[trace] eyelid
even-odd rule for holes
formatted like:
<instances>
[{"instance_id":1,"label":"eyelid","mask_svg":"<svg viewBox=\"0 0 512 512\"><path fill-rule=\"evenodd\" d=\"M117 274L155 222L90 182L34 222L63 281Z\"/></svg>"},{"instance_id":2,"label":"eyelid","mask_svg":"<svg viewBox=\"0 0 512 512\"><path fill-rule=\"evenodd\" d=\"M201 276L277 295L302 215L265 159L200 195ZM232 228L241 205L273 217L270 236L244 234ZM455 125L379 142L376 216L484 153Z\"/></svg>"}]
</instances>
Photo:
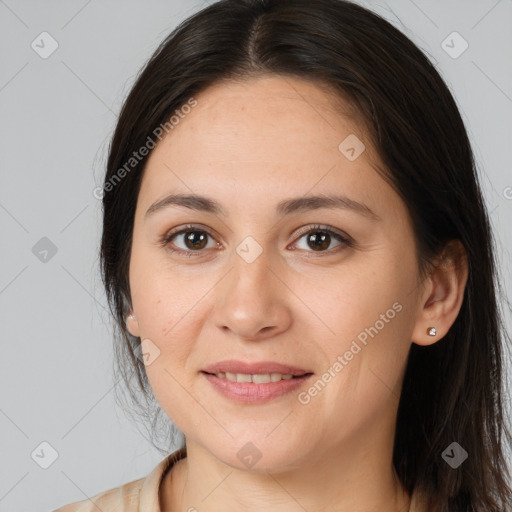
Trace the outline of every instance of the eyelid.
<instances>
[{"instance_id":1,"label":"eyelid","mask_svg":"<svg viewBox=\"0 0 512 512\"><path fill-rule=\"evenodd\" d=\"M188 225L181 226L177 228L174 228L163 235L163 239L167 239L175 235L184 233L185 232L194 230L199 231L203 231L213 237L208 228L202 225L198 224L186 224Z\"/></svg>"},{"instance_id":2,"label":"eyelid","mask_svg":"<svg viewBox=\"0 0 512 512\"><path fill-rule=\"evenodd\" d=\"M352 238L347 234L343 232L332 226L325 224L315 224L311 225L308 225L301 228L294 234L294 238L300 237L312 231L322 231L331 232L337 235L341 238L347 242L353 242Z\"/></svg>"}]
</instances>

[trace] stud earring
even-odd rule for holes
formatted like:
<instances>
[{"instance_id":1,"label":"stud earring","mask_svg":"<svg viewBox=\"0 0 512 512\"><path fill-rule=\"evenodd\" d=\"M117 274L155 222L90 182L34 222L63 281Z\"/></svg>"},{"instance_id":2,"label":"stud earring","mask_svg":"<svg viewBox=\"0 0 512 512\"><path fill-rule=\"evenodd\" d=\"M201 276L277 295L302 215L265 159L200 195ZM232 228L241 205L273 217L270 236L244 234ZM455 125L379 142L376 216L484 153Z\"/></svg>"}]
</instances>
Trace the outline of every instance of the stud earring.
<instances>
[{"instance_id":1,"label":"stud earring","mask_svg":"<svg viewBox=\"0 0 512 512\"><path fill-rule=\"evenodd\" d=\"M429 327L427 330L427 334L430 336L435 336L436 334L436 328L434 327Z\"/></svg>"}]
</instances>

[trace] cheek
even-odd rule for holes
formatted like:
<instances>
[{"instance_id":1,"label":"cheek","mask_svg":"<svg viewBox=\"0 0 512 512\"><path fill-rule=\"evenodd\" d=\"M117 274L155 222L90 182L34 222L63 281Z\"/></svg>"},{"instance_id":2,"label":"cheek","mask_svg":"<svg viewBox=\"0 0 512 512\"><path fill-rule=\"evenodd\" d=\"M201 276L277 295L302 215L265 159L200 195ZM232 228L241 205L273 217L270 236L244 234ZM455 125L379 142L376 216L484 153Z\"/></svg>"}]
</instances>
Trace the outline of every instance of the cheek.
<instances>
[{"instance_id":1,"label":"cheek","mask_svg":"<svg viewBox=\"0 0 512 512\"><path fill-rule=\"evenodd\" d=\"M199 299L205 294L204 287L198 281L187 283L177 279L177 274L171 276L169 272L153 271L145 274L141 272L131 283L133 304L139 325L144 352L145 343L157 356L151 358L152 363L145 367L149 382L157 399L167 413L171 412L176 405L183 401L190 401L190 397L184 391L190 384L189 380L192 376L190 369L190 356L194 350L196 340L200 338L200 324L199 318L203 313L203 305Z\"/></svg>"},{"instance_id":2,"label":"cheek","mask_svg":"<svg viewBox=\"0 0 512 512\"><path fill-rule=\"evenodd\" d=\"M203 296L207 293L209 281L199 276L189 276L184 272L171 268L161 261L162 257L160 253L154 254L151 250L142 255L133 254L130 270L130 285L134 309L142 332L144 336L158 340L165 340L176 335L180 330L187 329L196 324L194 320L197 316L197 307Z\"/></svg>"},{"instance_id":3,"label":"cheek","mask_svg":"<svg viewBox=\"0 0 512 512\"><path fill-rule=\"evenodd\" d=\"M404 303L411 288L414 276L409 275L405 268L394 268L398 264L382 253L378 257L372 256L348 263L337 272L332 272L313 281L303 281L301 287L294 286L297 295L305 298L304 302L309 306L315 315L307 315L311 322L320 321L329 333L324 343L329 349L331 357L337 355L341 351L349 350L353 340L358 340L362 346L374 339L379 340L379 346L386 348L402 339L400 335L403 331L404 317L408 317Z\"/></svg>"},{"instance_id":4,"label":"cheek","mask_svg":"<svg viewBox=\"0 0 512 512\"><path fill-rule=\"evenodd\" d=\"M150 386L158 402L169 418L182 430L189 430L191 426L189 422L204 415L204 411L196 406L194 387L197 371L192 362L197 340L200 336L200 327L195 315L200 314L200 308L192 309L186 301L177 301L162 293L159 298L154 301L153 307L144 308L143 331L146 338L150 338L158 348L158 357L149 365L145 367ZM186 423L182 423L185 418Z\"/></svg>"},{"instance_id":5,"label":"cheek","mask_svg":"<svg viewBox=\"0 0 512 512\"><path fill-rule=\"evenodd\" d=\"M330 402L328 409L340 411L349 404L351 408L364 416L368 414L368 407L377 409L393 395L399 397L401 376L407 360L413 324L413 311L409 304L414 281L414 264L408 272L406 264L399 268L396 261L386 261L381 257L380 270L372 271L369 264L362 269L357 269L323 286L322 293L315 292L312 300L317 299L322 318L329 327L329 333L324 340L318 340L318 350L323 352L322 360L326 361L323 381L329 380L329 374L336 375L332 380L333 384L326 384L331 390L324 398Z\"/></svg>"}]
</instances>

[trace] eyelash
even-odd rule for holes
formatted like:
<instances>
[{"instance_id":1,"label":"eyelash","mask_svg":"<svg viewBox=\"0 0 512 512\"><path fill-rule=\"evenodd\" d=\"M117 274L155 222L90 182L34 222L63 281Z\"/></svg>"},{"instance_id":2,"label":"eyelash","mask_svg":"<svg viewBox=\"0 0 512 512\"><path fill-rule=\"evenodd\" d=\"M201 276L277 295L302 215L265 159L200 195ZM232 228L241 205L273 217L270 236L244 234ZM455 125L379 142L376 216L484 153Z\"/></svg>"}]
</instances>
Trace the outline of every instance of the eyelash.
<instances>
[{"instance_id":1,"label":"eyelash","mask_svg":"<svg viewBox=\"0 0 512 512\"><path fill-rule=\"evenodd\" d=\"M186 257L193 257L200 254L204 250L190 251L184 251L186 250L172 248L170 244L171 240L179 235L192 231L195 231L205 233L212 238L215 238L206 230L194 225L187 225L178 231L176 231L167 233L160 239L159 244L168 250L173 253L177 253ZM347 247L354 247L354 242L351 238L342 235L329 225L313 225L302 231L298 235L298 240L302 238L305 235L318 231L329 234ZM334 250L320 251L321 253L330 255L339 251L341 246ZM309 253L314 251L305 251Z\"/></svg>"}]
</instances>

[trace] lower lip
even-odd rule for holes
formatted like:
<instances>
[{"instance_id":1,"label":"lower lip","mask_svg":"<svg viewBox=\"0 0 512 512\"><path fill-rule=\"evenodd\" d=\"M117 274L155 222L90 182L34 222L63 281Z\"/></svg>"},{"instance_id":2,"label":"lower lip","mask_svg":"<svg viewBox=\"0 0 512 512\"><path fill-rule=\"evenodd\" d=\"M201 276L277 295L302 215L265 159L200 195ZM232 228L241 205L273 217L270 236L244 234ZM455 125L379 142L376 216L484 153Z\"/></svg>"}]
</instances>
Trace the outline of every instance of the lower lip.
<instances>
[{"instance_id":1,"label":"lower lip","mask_svg":"<svg viewBox=\"0 0 512 512\"><path fill-rule=\"evenodd\" d=\"M241 403L245 403L258 404L265 403L291 392L303 385L313 374L310 374L290 379L286 379L275 382L263 383L258 384L254 383L234 382L230 381L225 378L220 378L215 375L201 372L217 391L228 398Z\"/></svg>"}]
</instances>

